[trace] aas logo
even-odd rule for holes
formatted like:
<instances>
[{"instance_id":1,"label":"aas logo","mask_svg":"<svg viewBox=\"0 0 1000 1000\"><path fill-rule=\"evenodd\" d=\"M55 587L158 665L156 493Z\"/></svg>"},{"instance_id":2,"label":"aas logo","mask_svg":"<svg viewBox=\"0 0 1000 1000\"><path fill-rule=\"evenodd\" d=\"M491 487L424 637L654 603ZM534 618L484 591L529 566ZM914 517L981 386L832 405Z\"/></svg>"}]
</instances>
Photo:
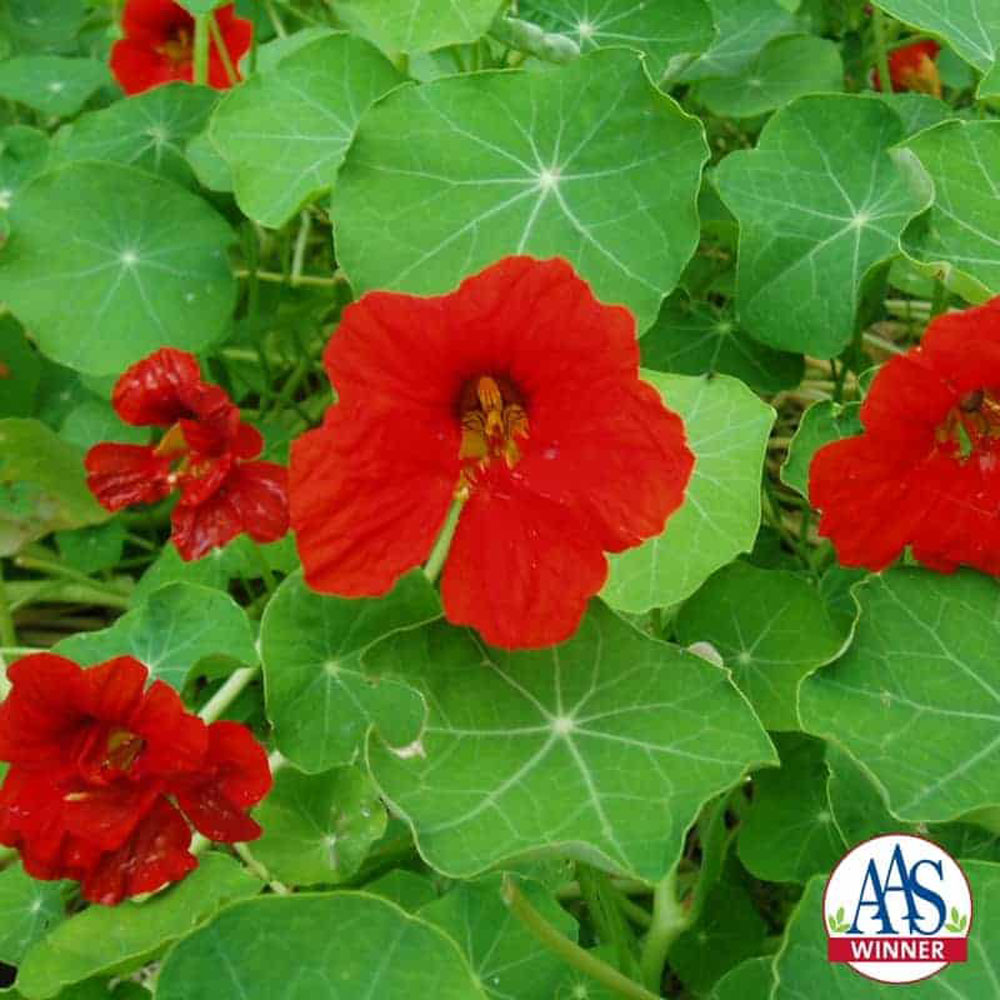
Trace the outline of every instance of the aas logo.
<instances>
[{"instance_id":1,"label":"aas logo","mask_svg":"<svg viewBox=\"0 0 1000 1000\"><path fill-rule=\"evenodd\" d=\"M824 893L823 918L828 940L828 960L846 963L865 977L884 983L905 984L928 978L955 962L967 961L967 939L971 928L973 904L968 880L956 861L938 845L921 837L892 833L863 842L845 855L831 874Z\"/></svg>"}]
</instances>

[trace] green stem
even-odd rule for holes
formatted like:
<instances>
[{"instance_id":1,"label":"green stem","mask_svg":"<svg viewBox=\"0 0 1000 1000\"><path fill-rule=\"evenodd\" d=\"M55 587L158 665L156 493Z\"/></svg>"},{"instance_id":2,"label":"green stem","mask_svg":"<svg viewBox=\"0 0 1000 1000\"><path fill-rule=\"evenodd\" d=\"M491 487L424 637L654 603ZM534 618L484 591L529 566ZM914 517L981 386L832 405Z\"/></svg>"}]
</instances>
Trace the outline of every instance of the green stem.
<instances>
[{"instance_id":1,"label":"green stem","mask_svg":"<svg viewBox=\"0 0 1000 1000\"><path fill-rule=\"evenodd\" d=\"M214 18L214 13L195 15L195 24L193 58L193 83L201 85L208 85L208 76L210 39L209 20Z\"/></svg>"},{"instance_id":2,"label":"green stem","mask_svg":"<svg viewBox=\"0 0 1000 1000\"><path fill-rule=\"evenodd\" d=\"M200 718L209 724L218 720L229 707L250 683L254 681L260 672L260 667L246 667L235 670L203 707L199 713Z\"/></svg>"},{"instance_id":3,"label":"green stem","mask_svg":"<svg viewBox=\"0 0 1000 1000\"><path fill-rule=\"evenodd\" d=\"M946 311L950 293L942 281L936 281L934 287L930 310L929 319L932 319Z\"/></svg>"},{"instance_id":4,"label":"green stem","mask_svg":"<svg viewBox=\"0 0 1000 1000\"><path fill-rule=\"evenodd\" d=\"M311 227L311 216L307 209L300 214L300 224L293 252L291 276L291 284L294 286L298 284L302 274Z\"/></svg>"},{"instance_id":5,"label":"green stem","mask_svg":"<svg viewBox=\"0 0 1000 1000\"><path fill-rule=\"evenodd\" d=\"M219 54L231 86L239 82L239 76L232 62L231 57L220 31L213 11L208 16L208 25L211 38Z\"/></svg>"},{"instance_id":6,"label":"green stem","mask_svg":"<svg viewBox=\"0 0 1000 1000\"><path fill-rule=\"evenodd\" d=\"M462 508L465 500L457 496L453 501L447 515L443 526L424 569L427 578L433 583L441 572L448 554Z\"/></svg>"},{"instance_id":7,"label":"green stem","mask_svg":"<svg viewBox=\"0 0 1000 1000\"><path fill-rule=\"evenodd\" d=\"M876 50L878 73L882 92L888 93L892 91L892 85L889 67L888 50L886 42L885 22L883 13L877 6L873 8L872 24Z\"/></svg>"},{"instance_id":8,"label":"green stem","mask_svg":"<svg viewBox=\"0 0 1000 1000\"><path fill-rule=\"evenodd\" d=\"M547 922L520 891L513 876L506 874L503 879L501 894L504 902L532 935L543 945L556 954L571 966L598 982L616 994L629 1000L658 1000L658 994L653 993L576 944Z\"/></svg>"},{"instance_id":9,"label":"green stem","mask_svg":"<svg viewBox=\"0 0 1000 1000\"><path fill-rule=\"evenodd\" d=\"M0 644L6 647L17 647L16 631L12 613L7 597L2 571L2 564L0 564Z\"/></svg>"},{"instance_id":10,"label":"green stem","mask_svg":"<svg viewBox=\"0 0 1000 1000\"><path fill-rule=\"evenodd\" d=\"M654 901L651 925L644 940L640 964L645 985L659 992L668 952L679 935L689 926L690 918L677 897L677 871L676 866L654 889Z\"/></svg>"},{"instance_id":11,"label":"green stem","mask_svg":"<svg viewBox=\"0 0 1000 1000\"><path fill-rule=\"evenodd\" d=\"M101 592L108 598L113 598L114 602L109 605L128 608L128 597L117 587L106 585L80 572L58 563L42 559L22 555L15 558L16 564L23 568L36 570L54 576L58 576L84 584L95 591ZM106 601L101 603L110 603Z\"/></svg>"}]
</instances>

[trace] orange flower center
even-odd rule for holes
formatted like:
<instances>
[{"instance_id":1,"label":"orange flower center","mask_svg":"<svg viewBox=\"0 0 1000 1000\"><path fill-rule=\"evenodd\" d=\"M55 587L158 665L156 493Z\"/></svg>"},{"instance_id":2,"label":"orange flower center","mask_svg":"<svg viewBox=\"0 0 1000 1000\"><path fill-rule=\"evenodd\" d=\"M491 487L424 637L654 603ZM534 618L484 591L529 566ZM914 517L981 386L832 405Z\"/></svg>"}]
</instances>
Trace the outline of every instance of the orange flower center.
<instances>
[{"instance_id":1,"label":"orange flower center","mask_svg":"<svg viewBox=\"0 0 1000 1000\"><path fill-rule=\"evenodd\" d=\"M942 84L939 72L935 62L926 54L921 54L917 67L906 66L898 74L900 82L906 89L917 92L929 94L940 99L942 95Z\"/></svg>"},{"instance_id":2,"label":"orange flower center","mask_svg":"<svg viewBox=\"0 0 1000 1000\"><path fill-rule=\"evenodd\" d=\"M193 461L188 444L184 436L181 424L177 423L169 429L154 449L155 454L168 458L171 463L170 483L175 484L181 475L197 478L206 474L211 469L211 463Z\"/></svg>"},{"instance_id":3,"label":"orange flower center","mask_svg":"<svg viewBox=\"0 0 1000 1000\"><path fill-rule=\"evenodd\" d=\"M1000 447L1000 389L980 389L965 394L948 414L943 423L937 428L936 437L938 444L957 452L964 461L977 453L990 452Z\"/></svg>"},{"instance_id":4,"label":"orange flower center","mask_svg":"<svg viewBox=\"0 0 1000 1000\"><path fill-rule=\"evenodd\" d=\"M193 58L193 34L189 27L183 26L176 29L171 37L157 48L158 52L167 56L175 67L183 66L192 62Z\"/></svg>"},{"instance_id":5,"label":"orange flower center","mask_svg":"<svg viewBox=\"0 0 1000 1000\"><path fill-rule=\"evenodd\" d=\"M107 737L104 761L104 767L121 771L128 771L138 758L145 746L142 738L128 730L121 728L115 728L110 731Z\"/></svg>"},{"instance_id":6,"label":"orange flower center","mask_svg":"<svg viewBox=\"0 0 1000 1000\"><path fill-rule=\"evenodd\" d=\"M462 432L459 458L483 468L495 458L502 458L510 468L516 465L522 455L518 442L528 437L528 421L523 398L514 385L506 378L484 375L465 383L459 403Z\"/></svg>"}]
</instances>

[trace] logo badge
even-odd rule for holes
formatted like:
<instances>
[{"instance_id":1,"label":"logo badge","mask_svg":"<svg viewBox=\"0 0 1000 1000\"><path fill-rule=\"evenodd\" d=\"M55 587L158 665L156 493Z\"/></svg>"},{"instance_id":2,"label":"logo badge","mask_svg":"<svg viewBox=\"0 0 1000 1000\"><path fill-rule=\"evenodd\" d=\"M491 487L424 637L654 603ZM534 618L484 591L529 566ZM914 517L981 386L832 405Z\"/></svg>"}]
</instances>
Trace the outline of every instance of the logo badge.
<instances>
[{"instance_id":1,"label":"logo badge","mask_svg":"<svg viewBox=\"0 0 1000 1000\"><path fill-rule=\"evenodd\" d=\"M942 847L921 837L904 834L888 834L865 841L846 854L831 873L823 898L823 919L828 941L828 961L845 963L865 977L882 983L905 984L931 977L952 963L967 961L967 940L972 924L973 904L969 882L959 865Z\"/></svg>"}]
</instances>

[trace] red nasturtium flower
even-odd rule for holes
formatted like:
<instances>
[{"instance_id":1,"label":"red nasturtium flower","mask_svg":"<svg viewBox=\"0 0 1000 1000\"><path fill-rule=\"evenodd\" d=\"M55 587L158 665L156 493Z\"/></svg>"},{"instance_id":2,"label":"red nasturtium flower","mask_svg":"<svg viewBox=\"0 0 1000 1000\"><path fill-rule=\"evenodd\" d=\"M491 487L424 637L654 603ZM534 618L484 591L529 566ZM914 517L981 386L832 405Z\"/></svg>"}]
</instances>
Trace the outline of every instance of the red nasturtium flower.
<instances>
[{"instance_id":1,"label":"red nasturtium flower","mask_svg":"<svg viewBox=\"0 0 1000 1000\"><path fill-rule=\"evenodd\" d=\"M940 98L942 93L942 83L935 59L940 51L940 45L933 41L927 40L898 48L890 53L888 59L892 91L914 91L929 94ZM877 69L874 75L874 85L879 91L883 89Z\"/></svg>"},{"instance_id":2,"label":"red nasturtium flower","mask_svg":"<svg viewBox=\"0 0 1000 1000\"><path fill-rule=\"evenodd\" d=\"M1000 297L983 306L937 317L929 326L920 345L888 361L877 374L861 409L864 434L825 445L814 455L810 470L811 502L822 511L819 532L832 540L842 564L878 571L892 563L909 544L916 560L937 571L950 572L964 564L994 575L1000 574Z\"/></svg>"},{"instance_id":3,"label":"red nasturtium flower","mask_svg":"<svg viewBox=\"0 0 1000 1000\"><path fill-rule=\"evenodd\" d=\"M509 257L468 279L452 294L427 298L383 292L372 292L347 309L328 346L324 361L339 398L320 427L294 441L289 479L292 522L307 581L316 590L352 597L385 594L400 575L427 560L454 498L465 499L441 579L445 613L453 623L474 626L489 643L507 648L544 646L564 640L576 630L589 598L599 591L607 574L606 552L619 552L661 532L669 515L680 506L693 465L681 421L639 377L634 319L625 308L601 304L565 261Z\"/></svg>"},{"instance_id":4,"label":"red nasturtium flower","mask_svg":"<svg viewBox=\"0 0 1000 1000\"><path fill-rule=\"evenodd\" d=\"M136 94L156 86L178 80L192 82L193 75L194 17L173 0L127 0L122 20L124 38L113 45L109 64L113 73L126 94ZM229 4L213 12L226 53L225 59L212 38L209 50L208 83L216 89L229 88L234 82L226 65L227 58L237 81L239 77L238 63L251 46L253 31L253 22L235 16L235 4Z\"/></svg>"},{"instance_id":5,"label":"red nasturtium flower","mask_svg":"<svg viewBox=\"0 0 1000 1000\"><path fill-rule=\"evenodd\" d=\"M258 837L261 829L246 813L270 790L271 778L266 753L244 726L226 721L208 725L186 710L178 694L160 680L146 688L147 668L131 657L119 657L87 670L55 654L41 653L22 658L8 669L12 690L0 709L0 759L12 764L0 789L0 843L19 849L26 872L40 879L71 878L81 882L85 899L109 905L180 879L198 863L188 851L192 834L188 822L213 841L242 842Z\"/></svg>"},{"instance_id":6,"label":"red nasturtium flower","mask_svg":"<svg viewBox=\"0 0 1000 1000\"><path fill-rule=\"evenodd\" d=\"M165 347L132 366L117 380L111 400L119 416L128 424L169 428L156 446L104 443L92 447L85 457L88 486L105 509L116 511L133 504L159 501L178 488L181 495L172 515L173 541L184 560L196 559L245 531L258 543L279 540L288 531L287 472L281 465L251 460L261 453L263 441L257 429L241 421L239 410L220 387L202 382L197 359L184 352Z\"/></svg>"}]
</instances>

